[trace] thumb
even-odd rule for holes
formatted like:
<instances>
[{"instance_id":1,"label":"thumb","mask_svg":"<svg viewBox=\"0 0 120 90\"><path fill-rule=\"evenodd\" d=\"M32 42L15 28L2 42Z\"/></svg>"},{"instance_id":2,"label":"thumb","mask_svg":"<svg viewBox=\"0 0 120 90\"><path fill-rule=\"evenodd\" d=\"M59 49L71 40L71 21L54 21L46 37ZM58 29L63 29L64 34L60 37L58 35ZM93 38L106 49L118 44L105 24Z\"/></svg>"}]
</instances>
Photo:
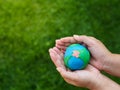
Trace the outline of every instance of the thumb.
<instances>
[{"instance_id":1,"label":"thumb","mask_svg":"<svg viewBox=\"0 0 120 90\"><path fill-rule=\"evenodd\" d=\"M70 71L66 71L66 70L60 67L56 68L58 72L59 72L62 77L70 80L73 80L75 75L74 74L74 73Z\"/></svg>"},{"instance_id":2,"label":"thumb","mask_svg":"<svg viewBox=\"0 0 120 90\"><path fill-rule=\"evenodd\" d=\"M92 46L91 45L93 42L93 40L88 37L90 36L80 35L82 36L77 35L73 35L73 38L79 43L83 43L88 46Z\"/></svg>"}]
</instances>

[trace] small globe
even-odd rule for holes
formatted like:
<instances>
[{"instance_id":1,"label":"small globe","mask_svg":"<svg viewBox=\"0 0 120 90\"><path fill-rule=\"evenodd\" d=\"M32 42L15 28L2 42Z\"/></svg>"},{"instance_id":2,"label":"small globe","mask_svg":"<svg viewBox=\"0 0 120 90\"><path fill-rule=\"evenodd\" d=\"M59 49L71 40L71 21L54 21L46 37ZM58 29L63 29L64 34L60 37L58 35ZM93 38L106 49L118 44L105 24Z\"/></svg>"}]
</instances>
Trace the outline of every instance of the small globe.
<instances>
[{"instance_id":1,"label":"small globe","mask_svg":"<svg viewBox=\"0 0 120 90\"><path fill-rule=\"evenodd\" d=\"M87 48L80 44L70 44L72 45L68 46L65 52L64 56L64 60L65 66L71 70L80 70L85 68L88 64L90 60L90 54Z\"/></svg>"}]
</instances>

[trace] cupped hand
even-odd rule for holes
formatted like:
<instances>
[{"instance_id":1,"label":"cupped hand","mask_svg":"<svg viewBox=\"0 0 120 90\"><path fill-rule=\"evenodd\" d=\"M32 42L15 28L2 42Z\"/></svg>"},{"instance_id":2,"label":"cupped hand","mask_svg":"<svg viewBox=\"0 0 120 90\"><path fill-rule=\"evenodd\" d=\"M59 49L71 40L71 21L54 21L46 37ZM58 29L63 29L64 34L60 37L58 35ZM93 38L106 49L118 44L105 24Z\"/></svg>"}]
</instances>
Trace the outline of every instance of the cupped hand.
<instances>
[{"instance_id":1,"label":"cupped hand","mask_svg":"<svg viewBox=\"0 0 120 90\"><path fill-rule=\"evenodd\" d=\"M66 47L70 45L71 44L75 43L79 43L87 47L91 54L91 57L90 64L97 68L97 69L102 70L103 70L103 69L107 63L109 59L111 56L111 52L106 48L102 42L93 37L82 35L80 36L76 35L72 36L74 37L67 37L56 40L56 47L62 51L60 52L63 52L64 53L66 49Z\"/></svg>"},{"instance_id":2,"label":"cupped hand","mask_svg":"<svg viewBox=\"0 0 120 90\"><path fill-rule=\"evenodd\" d=\"M49 50L50 56L52 60L56 67L56 68L61 75L67 83L80 87L84 87L89 88L89 89L93 87L94 80L95 82L97 78L100 74L99 70L96 69L96 68L89 64L84 70L71 71L64 66L63 56L63 52L61 52L57 47L53 47L55 48L52 48Z\"/></svg>"}]
</instances>

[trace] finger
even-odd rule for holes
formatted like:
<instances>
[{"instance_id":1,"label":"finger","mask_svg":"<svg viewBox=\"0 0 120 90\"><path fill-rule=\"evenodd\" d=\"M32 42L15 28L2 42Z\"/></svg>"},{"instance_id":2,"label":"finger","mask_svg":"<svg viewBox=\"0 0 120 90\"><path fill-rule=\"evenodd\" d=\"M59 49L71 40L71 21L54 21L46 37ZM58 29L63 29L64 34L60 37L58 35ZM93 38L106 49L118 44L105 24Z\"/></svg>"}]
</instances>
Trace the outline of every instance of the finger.
<instances>
[{"instance_id":1,"label":"finger","mask_svg":"<svg viewBox=\"0 0 120 90\"><path fill-rule=\"evenodd\" d=\"M56 47L53 48L53 49L58 55L60 58L59 60L61 60L61 63L64 64L63 61L63 56L64 58L63 51L61 51ZM61 56L59 56L59 55L60 55Z\"/></svg>"},{"instance_id":2,"label":"finger","mask_svg":"<svg viewBox=\"0 0 120 90\"><path fill-rule=\"evenodd\" d=\"M62 45L63 47L64 43L60 41L62 40L56 40L55 42L57 43L55 44Z\"/></svg>"},{"instance_id":3,"label":"finger","mask_svg":"<svg viewBox=\"0 0 120 90\"><path fill-rule=\"evenodd\" d=\"M66 46L57 45L56 43L56 47L60 49L60 50L63 49L61 50L66 50Z\"/></svg>"},{"instance_id":4,"label":"finger","mask_svg":"<svg viewBox=\"0 0 120 90\"><path fill-rule=\"evenodd\" d=\"M72 37L67 37L59 39L62 41L60 42L68 43L73 44L71 43L76 43L77 41Z\"/></svg>"},{"instance_id":5,"label":"finger","mask_svg":"<svg viewBox=\"0 0 120 90\"><path fill-rule=\"evenodd\" d=\"M50 56L51 58L56 67L61 67L65 68L63 61L63 57L62 57L58 54L57 54L55 50L51 49L49 50Z\"/></svg>"},{"instance_id":6,"label":"finger","mask_svg":"<svg viewBox=\"0 0 120 90\"><path fill-rule=\"evenodd\" d=\"M71 43L64 42L61 40L56 40L56 45L62 46L66 46L66 47L70 45Z\"/></svg>"},{"instance_id":7,"label":"finger","mask_svg":"<svg viewBox=\"0 0 120 90\"><path fill-rule=\"evenodd\" d=\"M76 82L72 79L64 76L60 73L64 72L61 70L65 70L59 67L55 69L57 69L57 70L61 75L66 82L73 85L78 86ZM72 78L74 77L73 75Z\"/></svg>"},{"instance_id":8,"label":"finger","mask_svg":"<svg viewBox=\"0 0 120 90\"><path fill-rule=\"evenodd\" d=\"M57 68L56 68L59 73L60 73L62 77L67 79L72 80L74 81L76 78L74 73L70 71L65 71L67 70L59 67Z\"/></svg>"},{"instance_id":9,"label":"finger","mask_svg":"<svg viewBox=\"0 0 120 90\"><path fill-rule=\"evenodd\" d=\"M80 44L83 45L85 47L87 47L86 44L82 43Z\"/></svg>"},{"instance_id":10,"label":"finger","mask_svg":"<svg viewBox=\"0 0 120 90\"><path fill-rule=\"evenodd\" d=\"M64 55L65 51L65 50L61 49L61 51Z\"/></svg>"},{"instance_id":11,"label":"finger","mask_svg":"<svg viewBox=\"0 0 120 90\"><path fill-rule=\"evenodd\" d=\"M57 68L58 67L61 65L57 62L56 54L53 52L53 49L49 49L49 52L51 59Z\"/></svg>"},{"instance_id":12,"label":"finger","mask_svg":"<svg viewBox=\"0 0 120 90\"><path fill-rule=\"evenodd\" d=\"M64 78L64 79L67 83L75 86L80 87L80 86L77 81L69 80L71 79Z\"/></svg>"},{"instance_id":13,"label":"finger","mask_svg":"<svg viewBox=\"0 0 120 90\"><path fill-rule=\"evenodd\" d=\"M62 57L63 57L63 53L56 47L54 47L53 50L55 50L57 54L58 54Z\"/></svg>"},{"instance_id":14,"label":"finger","mask_svg":"<svg viewBox=\"0 0 120 90\"><path fill-rule=\"evenodd\" d=\"M72 43L57 43L54 45L65 46L66 47L70 45Z\"/></svg>"},{"instance_id":15,"label":"finger","mask_svg":"<svg viewBox=\"0 0 120 90\"><path fill-rule=\"evenodd\" d=\"M88 47L94 45L94 43L95 43L93 39L92 39L87 36L83 35L81 36L75 35L73 36L74 38L77 42L86 44Z\"/></svg>"}]
</instances>

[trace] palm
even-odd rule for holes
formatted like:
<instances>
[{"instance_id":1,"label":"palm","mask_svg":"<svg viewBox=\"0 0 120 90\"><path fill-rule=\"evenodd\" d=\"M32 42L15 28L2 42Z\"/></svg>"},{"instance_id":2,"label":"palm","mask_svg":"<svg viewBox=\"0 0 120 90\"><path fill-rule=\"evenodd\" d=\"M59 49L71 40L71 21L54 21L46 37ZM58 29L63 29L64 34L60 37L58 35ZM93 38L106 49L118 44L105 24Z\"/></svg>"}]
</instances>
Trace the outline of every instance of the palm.
<instances>
[{"instance_id":1,"label":"palm","mask_svg":"<svg viewBox=\"0 0 120 90\"><path fill-rule=\"evenodd\" d=\"M52 60L56 67L60 69L62 71L59 71L63 74L61 74L65 80L67 82L74 85L79 86L83 86L83 87L88 84L90 79L93 77L98 77L96 76L100 73L99 72L96 68L91 65L89 65L83 70L71 71L66 69L66 67L64 65L63 58L63 54L58 48L54 47L53 49L50 49L50 56ZM66 75L66 77L63 76Z\"/></svg>"},{"instance_id":2,"label":"palm","mask_svg":"<svg viewBox=\"0 0 120 90\"><path fill-rule=\"evenodd\" d=\"M102 69L104 63L104 59L102 58L103 57L103 54L101 55L101 53L103 53L104 51L101 50L100 48L97 50L94 47L89 47L89 49L91 51L91 59L90 62L95 67L100 70ZM66 50L66 48L69 45L73 43L80 43L76 41L73 37L66 37L66 38L62 38L62 39L56 41L56 47L61 50L61 52L63 52L64 54L65 50ZM101 52L100 54L98 53L99 50ZM87 46L83 42L83 45ZM99 41L100 45L102 44ZM106 48L102 45L103 48ZM105 52L107 52L107 50L105 50ZM100 58L101 60L99 60ZM98 44L99 45L99 44ZM100 50L101 50L101 51Z\"/></svg>"}]
</instances>

